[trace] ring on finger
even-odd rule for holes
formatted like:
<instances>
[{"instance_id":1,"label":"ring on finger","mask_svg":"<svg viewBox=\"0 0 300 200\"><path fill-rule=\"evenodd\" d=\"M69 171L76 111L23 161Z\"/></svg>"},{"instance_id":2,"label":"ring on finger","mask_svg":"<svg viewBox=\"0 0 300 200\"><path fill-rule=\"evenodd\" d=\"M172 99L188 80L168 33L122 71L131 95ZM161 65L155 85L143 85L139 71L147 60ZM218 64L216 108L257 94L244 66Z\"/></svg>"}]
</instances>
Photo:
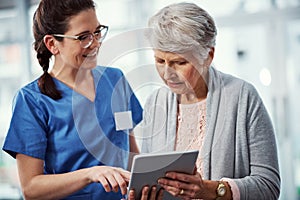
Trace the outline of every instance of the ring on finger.
<instances>
[{"instance_id":1,"label":"ring on finger","mask_svg":"<svg viewBox=\"0 0 300 200\"><path fill-rule=\"evenodd\" d=\"M182 188L179 194L182 195L184 194L184 190Z\"/></svg>"}]
</instances>

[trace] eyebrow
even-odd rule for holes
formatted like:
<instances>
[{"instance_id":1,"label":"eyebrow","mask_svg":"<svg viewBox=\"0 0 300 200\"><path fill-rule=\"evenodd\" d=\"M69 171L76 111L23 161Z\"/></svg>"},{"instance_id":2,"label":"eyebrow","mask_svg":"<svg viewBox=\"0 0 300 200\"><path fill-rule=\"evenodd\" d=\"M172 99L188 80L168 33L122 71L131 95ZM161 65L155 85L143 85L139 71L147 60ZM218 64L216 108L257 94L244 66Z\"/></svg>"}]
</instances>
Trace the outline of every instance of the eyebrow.
<instances>
[{"instance_id":1,"label":"eyebrow","mask_svg":"<svg viewBox=\"0 0 300 200\"><path fill-rule=\"evenodd\" d=\"M183 60L187 61L188 60L183 57L179 57L181 56L170 59L175 62L178 61L182 61ZM154 56L155 59L158 59L165 60L165 59L158 56Z\"/></svg>"},{"instance_id":2,"label":"eyebrow","mask_svg":"<svg viewBox=\"0 0 300 200\"><path fill-rule=\"evenodd\" d=\"M86 34L91 32L89 31L84 31L75 35L78 36ZM103 25L99 24L96 28L95 30L101 29L99 28Z\"/></svg>"}]
</instances>

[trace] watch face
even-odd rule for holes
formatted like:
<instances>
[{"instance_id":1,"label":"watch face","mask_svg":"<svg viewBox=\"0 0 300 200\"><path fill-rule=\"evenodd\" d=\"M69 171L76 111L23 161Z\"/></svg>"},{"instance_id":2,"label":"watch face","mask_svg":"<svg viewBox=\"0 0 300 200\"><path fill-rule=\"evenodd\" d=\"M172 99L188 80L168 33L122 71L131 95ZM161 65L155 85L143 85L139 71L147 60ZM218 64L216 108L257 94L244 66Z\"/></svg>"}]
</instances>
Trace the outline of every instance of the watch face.
<instances>
[{"instance_id":1,"label":"watch face","mask_svg":"<svg viewBox=\"0 0 300 200\"><path fill-rule=\"evenodd\" d=\"M217 190L217 195L220 197L224 196L226 192L226 187L223 183L219 183Z\"/></svg>"},{"instance_id":2,"label":"watch face","mask_svg":"<svg viewBox=\"0 0 300 200\"><path fill-rule=\"evenodd\" d=\"M224 187L220 187L222 188L219 188L218 193L220 196L224 196L226 192L226 189Z\"/></svg>"}]
</instances>

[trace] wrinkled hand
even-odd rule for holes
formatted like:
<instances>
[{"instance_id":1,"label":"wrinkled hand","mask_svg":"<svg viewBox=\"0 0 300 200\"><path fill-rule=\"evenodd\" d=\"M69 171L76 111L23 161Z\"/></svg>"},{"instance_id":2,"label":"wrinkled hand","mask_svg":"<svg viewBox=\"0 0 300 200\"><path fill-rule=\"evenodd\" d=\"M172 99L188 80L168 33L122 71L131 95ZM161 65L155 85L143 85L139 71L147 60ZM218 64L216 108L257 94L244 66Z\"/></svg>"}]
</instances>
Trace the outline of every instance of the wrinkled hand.
<instances>
[{"instance_id":1,"label":"wrinkled hand","mask_svg":"<svg viewBox=\"0 0 300 200\"><path fill-rule=\"evenodd\" d=\"M204 187L203 180L200 174L197 172L193 175L186 174L182 173L172 172L167 172L165 178L159 178L158 182L162 188L163 188L167 191L174 196L180 197L180 198L184 199L188 199L201 198L203 195L204 190L203 189Z\"/></svg>"},{"instance_id":2,"label":"wrinkled hand","mask_svg":"<svg viewBox=\"0 0 300 200\"><path fill-rule=\"evenodd\" d=\"M143 186L141 197L139 199L135 199L135 192L134 190L130 190L128 197L128 200L162 200L163 198L163 189L159 189L159 191L157 191L157 187L155 186L152 187L150 192L150 188L149 186L145 186L144 188Z\"/></svg>"},{"instance_id":3,"label":"wrinkled hand","mask_svg":"<svg viewBox=\"0 0 300 200\"><path fill-rule=\"evenodd\" d=\"M121 168L106 166L96 166L90 168L88 174L89 180L92 182L96 182L101 183L106 192L112 192L110 191L118 192L119 188L120 188L122 195L128 194L127 193L127 183L129 182L130 176L130 172L127 171Z\"/></svg>"}]
</instances>

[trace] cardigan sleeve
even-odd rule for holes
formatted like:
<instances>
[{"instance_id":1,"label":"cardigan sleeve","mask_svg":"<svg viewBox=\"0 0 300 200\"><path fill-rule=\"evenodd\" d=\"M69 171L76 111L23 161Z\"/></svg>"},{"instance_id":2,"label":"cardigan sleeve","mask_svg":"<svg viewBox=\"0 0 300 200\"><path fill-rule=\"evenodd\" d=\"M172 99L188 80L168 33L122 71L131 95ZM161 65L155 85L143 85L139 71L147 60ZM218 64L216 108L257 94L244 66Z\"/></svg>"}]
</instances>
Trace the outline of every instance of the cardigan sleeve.
<instances>
[{"instance_id":1,"label":"cardigan sleeve","mask_svg":"<svg viewBox=\"0 0 300 200\"><path fill-rule=\"evenodd\" d=\"M240 194L240 199L264 199L268 200L273 199L278 199L280 192L280 179L275 132L271 120L262 100L254 87L250 84L244 83L240 93L240 107L246 111L246 119L243 124L246 131L247 143L246 143L249 153L249 159L250 175L240 179L235 179L235 182L239 188Z\"/></svg>"}]
</instances>

